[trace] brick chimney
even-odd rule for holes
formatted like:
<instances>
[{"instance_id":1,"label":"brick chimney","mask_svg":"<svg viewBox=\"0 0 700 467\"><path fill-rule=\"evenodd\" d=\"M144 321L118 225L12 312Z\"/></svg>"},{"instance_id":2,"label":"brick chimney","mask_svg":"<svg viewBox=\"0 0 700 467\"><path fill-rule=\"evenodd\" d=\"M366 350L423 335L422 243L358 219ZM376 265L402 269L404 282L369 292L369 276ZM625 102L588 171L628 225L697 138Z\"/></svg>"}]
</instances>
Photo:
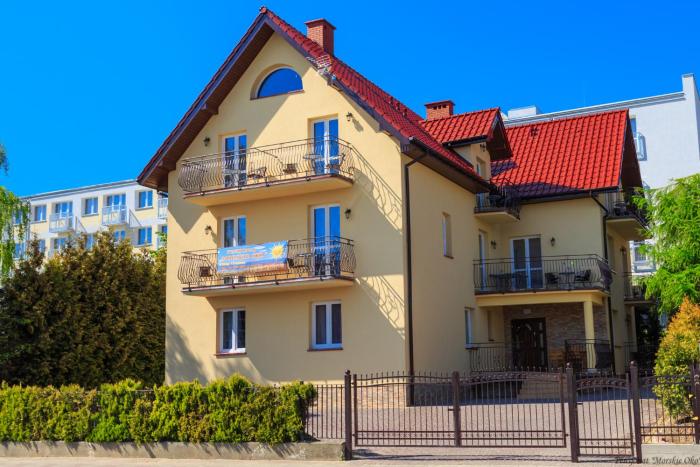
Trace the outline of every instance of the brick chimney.
<instances>
[{"instance_id":1,"label":"brick chimney","mask_svg":"<svg viewBox=\"0 0 700 467\"><path fill-rule=\"evenodd\" d=\"M426 110L426 120L432 120L434 119L452 116L454 112L454 102L450 100L442 100L444 101L439 101L425 104Z\"/></svg>"},{"instance_id":2,"label":"brick chimney","mask_svg":"<svg viewBox=\"0 0 700 467\"><path fill-rule=\"evenodd\" d=\"M307 27L307 37L320 45L328 54L333 55L334 53L334 32L335 28L331 23L324 19L315 19L317 20L312 20L305 23Z\"/></svg>"}]
</instances>

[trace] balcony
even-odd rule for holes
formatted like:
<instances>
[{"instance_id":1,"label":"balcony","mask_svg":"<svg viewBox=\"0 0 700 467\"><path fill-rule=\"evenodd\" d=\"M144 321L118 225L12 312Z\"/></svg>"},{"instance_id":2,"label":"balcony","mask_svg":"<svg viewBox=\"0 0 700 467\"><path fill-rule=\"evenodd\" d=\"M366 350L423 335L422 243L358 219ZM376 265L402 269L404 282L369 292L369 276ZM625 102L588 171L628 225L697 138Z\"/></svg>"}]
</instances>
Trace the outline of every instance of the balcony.
<instances>
[{"instance_id":1,"label":"balcony","mask_svg":"<svg viewBox=\"0 0 700 467\"><path fill-rule=\"evenodd\" d=\"M167 219L168 207L168 198L159 198L158 200L157 211L157 218L160 219Z\"/></svg>"},{"instance_id":2,"label":"balcony","mask_svg":"<svg viewBox=\"0 0 700 467\"><path fill-rule=\"evenodd\" d=\"M647 224L645 215L632 201L633 193L618 191L604 194L603 203L607 211L607 222L609 227L617 232L627 240L636 241L640 241L646 238L643 231Z\"/></svg>"},{"instance_id":3,"label":"balcony","mask_svg":"<svg viewBox=\"0 0 700 467\"><path fill-rule=\"evenodd\" d=\"M126 205L114 205L102 207L102 217L101 222L103 226L114 226L129 225L131 218L130 211Z\"/></svg>"},{"instance_id":4,"label":"balcony","mask_svg":"<svg viewBox=\"0 0 700 467\"><path fill-rule=\"evenodd\" d=\"M77 217L70 212L65 213L54 213L49 216L49 232L54 233L75 233L83 231L82 225Z\"/></svg>"},{"instance_id":5,"label":"balcony","mask_svg":"<svg viewBox=\"0 0 700 467\"><path fill-rule=\"evenodd\" d=\"M651 301L646 298L646 289L644 285L641 281L641 277L637 275L633 275L629 273L625 273L622 277L624 282L624 298L626 302L645 303L650 303Z\"/></svg>"},{"instance_id":6,"label":"balcony","mask_svg":"<svg viewBox=\"0 0 700 467\"><path fill-rule=\"evenodd\" d=\"M520 198L514 186L509 183L505 183L499 186L495 186L491 192L477 194L476 205L474 211L477 218L493 224L499 223L510 222L519 220L520 206Z\"/></svg>"},{"instance_id":7,"label":"balcony","mask_svg":"<svg viewBox=\"0 0 700 467\"><path fill-rule=\"evenodd\" d=\"M636 149L637 159L640 161L647 161L647 156L646 143L644 135L638 132L636 132L634 136L634 140Z\"/></svg>"},{"instance_id":8,"label":"balcony","mask_svg":"<svg viewBox=\"0 0 700 467\"><path fill-rule=\"evenodd\" d=\"M308 239L280 242L271 248L273 256L275 250L279 248L278 253L274 262L261 262L256 259L264 255L264 250L273 244L251 245L235 248L246 251L247 259L228 258L224 261L220 255L227 255L226 249L217 249L186 252L182 254L178 272L178 277L185 293L206 296L238 294L344 286L353 285L355 265L354 246L353 241L339 237L320 237Z\"/></svg>"},{"instance_id":9,"label":"balcony","mask_svg":"<svg viewBox=\"0 0 700 467\"><path fill-rule=\"evenodd\" d=\"M204 206L247 201L343 188L351 186L354 179L354 168L355 150L349 143L335 138L328 138L323 140L310 139L249 148L242 150L189 158L183 161L179 175L178 182L188 200L193 203Z\"/></svg>"},{"instance_id":10,"label":"balcony","mask_svg":"<svg viewBox=\"0 0 700 467\"><path fill-rule=\"evenodd\" d=\"M614 358L610 343L610 341L601 339L571 339L565 341L565 359L567 363L570 363L576 372L588 372L586 373L614 370Z\"/></svg>"},{"instance_id":11,"label":"balcony","mask_svg":"<svg viewBox=\"0 0 700 467\"><path fill-rule=\"evenodd\" d=\"M607 290L612 280L612 273L606 261L597 255L576 255L572 256L555 256L531 258L527 261L513 258L481 260L474 261L475 294L499 294L523 292L560 291L585 290Z\"/></svg>"}]
</instances>

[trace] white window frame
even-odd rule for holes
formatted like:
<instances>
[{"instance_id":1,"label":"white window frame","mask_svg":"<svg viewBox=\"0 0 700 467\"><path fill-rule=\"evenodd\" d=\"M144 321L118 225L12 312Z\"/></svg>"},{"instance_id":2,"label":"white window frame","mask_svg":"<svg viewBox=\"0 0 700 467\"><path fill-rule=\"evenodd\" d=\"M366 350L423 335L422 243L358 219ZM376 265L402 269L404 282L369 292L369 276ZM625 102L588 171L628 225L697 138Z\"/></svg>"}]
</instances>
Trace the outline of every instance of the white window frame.
<instances>
[{"instance_id":1,"label":"white window frame","mask_svg":"<svg viewBox=\"0 0 700 467\"><path fill-rule=\"evenodd\" d=\"M55 202L53 206L53 210L52 214L58 214L57 218L67 218L72 217L73 213L73 201L58 201L60 202ZM65 205L68 206L68 211L63 211L60 207L57 211L57 207Z\"/></svg>"},{"instance_id":2,"label":"white window frame","mask_svg":"<svg viewBox=\"0 0 700 467\"><path fill-rule=\"evenodd\" d=\"M473 332L473 315L474 309L470 307L464 307L465 315L465 347L469 348L474 345Z\"/></svg>"},{"instance_id":3,"label":"white window frame","mask_svg":"<svg viewBox=\"0 0 700 467\"><path fill-rule=\"evenodd\" d=\"M126 193L111 193L104 196L104 207L123 206L127 206ZM113 204L115 197L120 199L120 204ZM123 199L123 204L121 201Z\"/></svg>"},{"instance_id":4,"label":"white window frame","mask_svg":"<svg viewBox=\"0 0 700 467\"><path fill-rule=\"evenodd\" d=\"M120 229L118 230L114 230L112 233L113 240L116 242L117 241L121 241L126 240L127 236L127 231L124 229ZM118 233L122 233L124 234L120 237L122 238L116 238L116 234Z\"/></svg>"},{"instance_id":5,"label":"white window frame","mask_svg":"<svg viewBox=\"0 0 700 467\"><path fill-rule=\"evenodd\" d=\"M311 348L315 350L342 349L343 347L343 324L342 326L343 317L342 303L338 300L332 301L312 302L311 311ZM316 307L321 305L325 306L326 322L326 331L327 343L316 343ZM332 343L332 330L333 326L332 315L332 305L336 305L334 304L340 305L340 343Z\"/></svg>"},{"instance_id":6,"label":"white window frame","mask_svg":"<svg viewBox=\"0 0 700 467\"><path fill-rule=\"evenodd\" d=\"M67 243L67 239L64 237L54 237L51 242L52 250L53 251L57 252L62 250L66 247Z\"/></svg>"},{"instance_id":7,"label":"white window frame","mask_svg":"<svg viewBox=\"0 0 700 467\"><path fill-rule=\"evenodd\" d=\"M240 246L244 245L248 243L248 221L246 215L239 215L223 218L221 221L221 234L220 247L225 248L225 229L226 221L233 221L234 230L233 231L233 244L230 246ZM238 244L239 232L239 219L245 219L246 237L241 245Z\"/></svg>"},{"instance_id":8,"label":"white window frame","mask_svg":"<svg viewBox=\"0 0 700 467\"><path fill-rule=\"evenodd\" d=\"M151 190L137 190L135 194L136 199L135 200L136 209L139 210L153 209L153 191ZM140 206L140 197L142 193L148 193L150 192L151 193L150 200L150 205Z\"/></svg>"},{"instance_id":9,"label":"white window frame","mask_svg":"<svg viewBox=\"0 0 700 467\"><path fill-rule=\"evenodd\" d=\"M218 312L218 344L217 353L222 354L241 354L246 353L246 347L238 347L238 330L239 312L245 312L245 308L233 308L229 309L223 309ZM234 313L232 342L232 348L228 349L224 349L223 342L224 344L224 314L228 312ZM247 321L248 317L246 315L246 329L247 327Z\"/></svg>"},{"instance_id":10,"label":"white window frame","mask_svg":"<svg viewBox=\"0 0 700 467\"><path fill-rule=\"evenodd\" d=\"M138 227L136 236L137 242L137 246L147 246L152 244L153 232L153 230L151 226L148 226L144 227ZM142 231L146 231L150 230L150 240L149 242L147 237L146 239L146 243L142 243L140 240L140 232Z\"/></svg>"},{"instance_id":11,"label":"white window frame","mask_svg":"<svg viewBox=\"0 0 700 467\"><path fill-rule=\"evenodd\" d=\"M452 222L451 215L445 212L442 212L442 238L443 256L449 258L453 258L452 237Z\"/></svg>"},{"instance_id":12,"label":"white window frame","mask_svg":"<svg viewBox=\"0 0 700 467\"><path fill-rule=\"evenodd\" d=\"M532 271L542 271L542 281L544 281L544 267L542 237L541 235L531 235L527 236L512 237L510 240L510 251L512 272L515 272L515 242L519 240L523 240L525 249L525 272L527 276L527 281L526 288L528 289L532 288L532 278L533 276ZM529 243L530 239L538 239L540 243L540 260L539 267L532 268L531 261L532 258L537 258L536 256L532 256L530 252L530 247ZM515 289L515 284L512 285Z\"/></svg>"},{"instance_id":13,"label":"white window frame","mask_svg":"<svg viewBox=\"0 0 700 467\"><path fill-rule=\"evenodd\" d=\"M94 196L90 197L83 198L82 203L82 210L81 214L83 217L94 216L98 215L99 213L99 197ZM94 212L87 212L87 203L91 200L95 200L96 203Z\"/></svg>"},{"instance_id":14,"label":"white window frame","mask_svg":"<svg viewBox=\"0 0 700 467\"><path fill-rule=\"evenodd\" d=\"M32 223L37 223L46 222L47 218L47 205L45 204L39 204L41 205L36 205L32 206L32 210L31 215ZM39 220L36 219L36 212L38 208L43 208L43 219Z\"/></svg>"}]
</instances>

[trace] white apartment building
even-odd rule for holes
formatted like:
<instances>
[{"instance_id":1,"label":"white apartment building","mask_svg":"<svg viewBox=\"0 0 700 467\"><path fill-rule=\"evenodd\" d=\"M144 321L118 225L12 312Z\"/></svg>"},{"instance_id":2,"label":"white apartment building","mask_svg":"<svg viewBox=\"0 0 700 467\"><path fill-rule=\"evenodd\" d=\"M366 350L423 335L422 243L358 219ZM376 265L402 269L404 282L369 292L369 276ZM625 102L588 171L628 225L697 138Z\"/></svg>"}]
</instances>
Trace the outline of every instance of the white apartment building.
<instances>
[{"instance_id":1,"label":"white apartment building","mask_svg":"<svg viewBox=\"0 0 700 467\"><path fill-rule=\"evenodd\" d=\"M96 232L109 229L116 240L129 239L134 246L141 248L157 248L160 242L158 232L167 233L167 215L168 199L166 193L160 193L140 185L134 180L122 181L49 192L23 197L30 205L30 238L36 237L42 250L51 256L64 247L71 236L85 235L88 247L94 242ZM15 257L20 257L26 249L26 244L17 244L15 250Z\"/></svg>"},{"instance_id":2,"label":"white apartment building","mask_svg":"<svg viewBox=\"0 0 700 467\"><path fill-rule=\"evenodd\" d=\"M541 113L536 106L531 106L509 110L504 117L507 125L549 120L609 110L629 109L631 122L634 133L641 173L645 187L656 188L667 186L672 180L700 172L700 98L695 77L692 73L682 75L682 91L665 94L548 113ZM633 273L645 273L653 271L654 267L637 248L633 246Z\"/></svg>"}]
</instances>

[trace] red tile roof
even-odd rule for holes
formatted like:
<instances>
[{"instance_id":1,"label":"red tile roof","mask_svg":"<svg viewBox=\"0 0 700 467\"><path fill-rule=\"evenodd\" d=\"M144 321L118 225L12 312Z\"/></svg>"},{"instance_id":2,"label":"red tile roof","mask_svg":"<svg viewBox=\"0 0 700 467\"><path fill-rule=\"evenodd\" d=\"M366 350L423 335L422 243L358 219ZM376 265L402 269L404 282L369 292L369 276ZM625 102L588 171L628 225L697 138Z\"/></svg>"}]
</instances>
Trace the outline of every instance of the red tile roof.
<instances>
[{"instance_id":1,"label":"red tile roof","mask_svg":"<svg viewBox=\"0 0 700 467\"><path fill-rule=\"evenodd\" d=\"M442 144L473 139L481 137L487 137L490 133L494 125L494 121L499 115L500 110L496 108L489 109L459 114L448 117L421 121L423 126L436 140Z\"/></svg>"},{"instance_id":2,"label":"red tile roof","mask_svg":"<svg viewBox=\"0 0 700 467\"><path fill-rule=\"evenodd\" d=\"M335 79L354 93L372 110L381 116L397 131L406 138L412 139L458 168L479 179L472 165L455 152L442 146L421 124L421 117L388 93L336 57L325 52L320 45L313 41L264 6L260 11L265 15L293 40L319 65L326 68Z\"/></svg>"},{"instance_id":3,"label":"red tile roof","mask_svg":"<svg viewBox=\"0 0 700 467\"><path fill-rule=\"evenodd\" d=\"M625 138L632 139L628 123L628 110L622 110L507 127L507 135L512 152L512 159L492 162L493 183L510 183L515 184L521 197L538 197L618 187L622 179L623 153L628 167L635 169L636 155L632 163L629 155L624 152L634 151L634 147L627 144ZM630 178L636 184L637 175Z\"/></svg>"}]
</instances>

